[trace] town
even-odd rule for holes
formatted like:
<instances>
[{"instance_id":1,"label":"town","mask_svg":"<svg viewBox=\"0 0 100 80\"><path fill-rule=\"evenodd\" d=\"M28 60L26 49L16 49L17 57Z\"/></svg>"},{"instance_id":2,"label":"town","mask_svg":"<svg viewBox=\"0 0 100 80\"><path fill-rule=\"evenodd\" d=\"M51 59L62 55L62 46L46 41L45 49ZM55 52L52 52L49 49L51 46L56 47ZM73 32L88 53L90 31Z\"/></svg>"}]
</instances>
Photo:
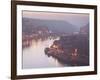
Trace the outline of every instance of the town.
<instances>
[{"instance_id":1,"label":"town","mask_svg":"<svg viewBox=\"0 0 100 80\"><path fill-rule=\"evenodd\" d=\"M49 57L51 56L57 59L61 62L65 64L69 64L70 67L70 65L73 66L88 66L89 64L89 41L88 37L89 37L88 29L87 28L89 27L85 27L81 28L79 33L75 33L70 35L60 37L60 40L55 40L53 44L48 48L45 48L45 54L49 56Z\"/></svg>"}]
</instances>

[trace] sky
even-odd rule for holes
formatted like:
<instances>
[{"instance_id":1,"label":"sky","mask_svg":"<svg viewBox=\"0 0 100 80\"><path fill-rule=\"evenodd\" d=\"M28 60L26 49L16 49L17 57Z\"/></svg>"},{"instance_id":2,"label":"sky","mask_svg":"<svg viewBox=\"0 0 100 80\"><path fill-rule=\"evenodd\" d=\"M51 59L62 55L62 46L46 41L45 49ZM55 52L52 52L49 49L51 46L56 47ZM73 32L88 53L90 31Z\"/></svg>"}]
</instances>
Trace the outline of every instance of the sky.
<instances>
[{"instance_id":1,"label":"sky","mask_svg":"<svg viewBox=\"0 0 100 80\"><path fill-rule=\"evenodd\" d=\"M63 13L49 12L39 12L27 11L23 11L22 14L23 17L31 18L36 19L51 20L59 20L66 21L78 27L82 27L86 25L87 23L88 25L89 19L89 14L83 13L85 14L79 13Z\"/></svg>"}]
</instances>

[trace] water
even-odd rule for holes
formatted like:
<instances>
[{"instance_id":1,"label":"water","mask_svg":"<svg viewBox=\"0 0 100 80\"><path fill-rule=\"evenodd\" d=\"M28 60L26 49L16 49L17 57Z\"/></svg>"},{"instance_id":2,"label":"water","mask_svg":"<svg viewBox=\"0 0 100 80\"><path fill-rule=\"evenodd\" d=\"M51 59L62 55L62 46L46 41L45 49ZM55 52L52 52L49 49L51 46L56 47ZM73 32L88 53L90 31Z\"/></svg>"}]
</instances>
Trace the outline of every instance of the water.
<instances>
[{"instance_id":1,"label":"water","mask_svg":"<svg viewBox=\"0 0 100 80\"><path fill-rule=\"evenodd\" d=\"M62 64L56 59L52 57L47 57L49 56L45 55L44 49L47 47L49 47L53 44L54 40L58 40L60 38L52 39L54 38L51 39L49 38L43 41L41 40L35 41L34 39L31 43L31 45L23 49L23 67L22 65L23 69L37 68L41 68L56 67L61 67L65 65Z\"/></svg>"}]
</instances>

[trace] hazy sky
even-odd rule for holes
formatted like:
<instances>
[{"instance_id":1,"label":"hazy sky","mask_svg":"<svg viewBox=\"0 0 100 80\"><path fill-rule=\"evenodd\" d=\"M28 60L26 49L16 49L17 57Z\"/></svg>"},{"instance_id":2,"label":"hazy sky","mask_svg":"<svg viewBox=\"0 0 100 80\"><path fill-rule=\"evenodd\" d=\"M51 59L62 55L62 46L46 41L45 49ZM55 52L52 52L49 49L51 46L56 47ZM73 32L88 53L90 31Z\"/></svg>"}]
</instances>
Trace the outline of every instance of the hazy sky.
<instances>
[{"instance_id":1,"label":"hazy sky","mask_svg":"<svg viewBox=\"0 0 100 80\"><path fill-rule=\"evenodd\" d=\"M37 12L27 11L23 11L22 13L23 17L34 18L35 19L39 19L52 20L61 20L66 21L78 27L81 27L87 24L88 24L89 20L89 14L83 14L69 13L60 13L46 12Z\"/></svg>"}]
</instances>

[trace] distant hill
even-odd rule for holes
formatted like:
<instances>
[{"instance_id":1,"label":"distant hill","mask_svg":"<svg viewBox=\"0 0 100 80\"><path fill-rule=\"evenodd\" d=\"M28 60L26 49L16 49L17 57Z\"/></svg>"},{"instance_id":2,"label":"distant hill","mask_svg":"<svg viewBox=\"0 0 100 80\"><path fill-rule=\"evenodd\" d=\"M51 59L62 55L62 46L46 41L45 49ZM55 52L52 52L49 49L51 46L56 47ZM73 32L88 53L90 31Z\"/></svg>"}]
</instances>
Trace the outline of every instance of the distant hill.
<instances>
[{"instance_id":1,"label":"distant hill","mask_svg":"<svg viewBox=\"0 0 100 80\"><path fill-rule=\"evenodd\" d=\"M58 20L49 20L35 19L23 17L22 20L23 31L27 30L32 29L32 27L36 28L37 27L46 27L50 30L54 32L55 32L66 33L64 32L70 33L75 32L80 30L75 26L66 21Z\"/></svg>"},{"instance_id":2,"label":"distant hill","mask_svg":"<svg viewBox=\"0 0 100 80\"><path fill-rule=\"evenodd\" d=\"M83 33L88 33L89 35L89 23L84 26L80 28L80 32Z\"/></svg>"}]
</instances>

